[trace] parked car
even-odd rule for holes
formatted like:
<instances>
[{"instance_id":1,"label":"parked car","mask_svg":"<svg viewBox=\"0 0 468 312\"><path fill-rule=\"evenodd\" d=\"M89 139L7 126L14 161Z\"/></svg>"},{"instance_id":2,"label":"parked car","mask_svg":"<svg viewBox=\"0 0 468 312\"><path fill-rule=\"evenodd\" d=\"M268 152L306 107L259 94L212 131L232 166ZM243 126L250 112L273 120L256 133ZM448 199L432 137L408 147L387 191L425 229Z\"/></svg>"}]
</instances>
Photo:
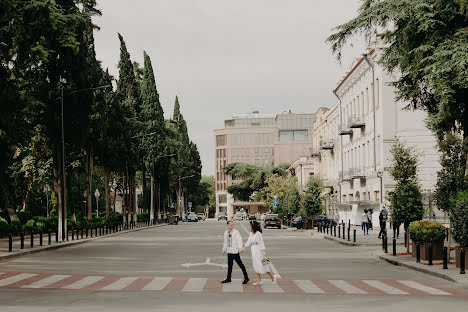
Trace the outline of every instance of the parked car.
<instances>
[{"instance_id":1,"label":"parked car","mask_svg":"<svg viewBox=\"0 0 468 312\"><path fill-rule=\"evenodd\" d=\"M292 220L290 225L292 226L290 227L296 227L294 228L300 229L304 228L304 224L302 218L303 217L297 217Z\"/></svg>"},{"instance_id":2,"label":"parked car","mask_svg":"<svg viewBox=\"0 0 468 312\"><path fill-rule=\"evenodd\" d=\"M241 221L245 218L242 217L244 216L240 214L236 214L233 219L235 220L233 221Z\"/></svg>"},{"instance_id":3,"label":"parked car","mask_svg":"<svg viewBox=\"0 0 468 312\"><path fill-rule=\"evenodd\" d=\"M198 220L205 221L206 217L204 213L199 213L197 214Z\"/></svg>"},{"instance_id":4,"label":"parked car","mask_svg":"<svg viewBox=\"0 0 468 312\"><path fill-rule=\"evenodd\" d=\"M187 220L187 215L183 215L181 219L182 222L186 222Z\"/></svg>"},{"instance_id":5,"label":"parked car","mask_svg":"<svg viewBox=\"0 0 468 312\"><path fill-rule=\"evenodd\" d=\"M254 214L250 214L249 217L249 221L256 221L257 220L257 216Z\"/></svg>"},{"instance_id":6,"label":"parked car","mask_svg":"<svg viewBox=\"0 0 468 312\"><path fill-rule=\"evenodd\" d=\"M269 226L278 227L276 228L281 229L281 221L277 214L267 214L265 215L264 224L264 228L266 228Z\"/></svg>"},{"instance_id":7,"label":"parked car","mask_svg":"<svg viewBox=\"0 0 468 312\"><path fill-rule=\"evenodd\" d=\"M330 223L332 225L336 224L334 220L329 218L325 216L320 216L315 218L314 217L313 224L314 227L320 225L318 224L326 225Z\"/></svg>"},{"instance_id":8,"label":"parked car","mask_svg":"<svg viewBox=\"0 0 468 312\"><path fill-rule=\"evenodd\" d=\"M187 214L187 218L186 216L188 222L197 222L199 221L198 216L193 212L191 212Z\"/></svg>"},{"instance_id":9,"label":"parked car","mask_svg":"<svg viewBox=\"0 0 468 312\"><path fill-rule=\"evenodd\" d=\"M227 216L225 212L219 212L218 215L218 221L221 220L226 220L227 222Z\"/></svg>"}]
</instances>

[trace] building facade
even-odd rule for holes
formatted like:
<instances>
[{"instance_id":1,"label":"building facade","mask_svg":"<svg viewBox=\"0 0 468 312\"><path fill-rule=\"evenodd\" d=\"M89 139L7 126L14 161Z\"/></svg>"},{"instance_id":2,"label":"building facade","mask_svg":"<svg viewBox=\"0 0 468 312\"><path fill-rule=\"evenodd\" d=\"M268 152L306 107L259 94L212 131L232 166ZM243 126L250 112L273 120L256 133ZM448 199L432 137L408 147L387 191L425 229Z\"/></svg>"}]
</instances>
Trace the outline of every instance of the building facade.
<instances>
[{"instance_id":1,"label":"building facade","mask_svg":"<svg viewBox=\"0 0 468 312\"><path fill-rule=\"evenodd\" d=\"M216 162L215 166L216 208L216 216L221 212L226 212L230 218L238 208L242 208L246 211L253 213L264 210L263 203L243 202L236 202L226 189L235 182L230 176L224 173L224 168L231 163L240 162L261 166L276 166L282 163L292 163L301 156L307 156L312 146L313 126L315 118L315 114L305 113L294 113L290 112L274 115L268 115L254 112L246 115L236 115L225 121L225 128L214 130L215 136L215 148Z\"/></svg>"},{"instance_id":2,"label":"building facade","mask_svg":"<svg viewBox=\"0 0 468 312\"><path fill-rule=\"evenodd\" d=\"M405 110L407 103L395 100L395 89L389 84L396 79L385 72L378 64L379 52L377 48L366 53L360 58L356 59L350 70L333 91L339 100L338 110L339 114L338 135L342 149L341 154L342 161L338 173L341 204L337 205L339 215L341 220L349 221L353 224L361 224L361 215L364 209L373 209L373 222L378 225L378 214L380 209L387 204L386 195L394 188L395 183L386 170L392 163L391 148L398 138L408 146L412 146L420 156L418 175L423 191L427 192L433 190L436 181L435 177L440 167L435 138L425 125L426 114L421 111Z\"/></svg>"}]
</instances>

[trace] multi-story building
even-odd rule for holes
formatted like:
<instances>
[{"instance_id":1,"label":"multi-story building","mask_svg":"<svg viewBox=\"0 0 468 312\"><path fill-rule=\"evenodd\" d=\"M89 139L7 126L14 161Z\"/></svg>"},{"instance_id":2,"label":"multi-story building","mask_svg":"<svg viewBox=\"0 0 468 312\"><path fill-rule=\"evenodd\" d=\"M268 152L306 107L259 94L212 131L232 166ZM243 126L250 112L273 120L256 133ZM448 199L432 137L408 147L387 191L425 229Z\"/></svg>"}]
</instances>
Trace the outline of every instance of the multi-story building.
<instances>
[{"instance_id":1,"label":"multi-story building","mask_svg":"<svg viewBox=\"0 0 468 312\"><path fill-rule=\"evenodd\" d=\"M342 163L339 169L340 204L337 205L341 220L349 220L354 224L360 224L363 209L373 209L374 223L378 224L378 212L386 203L386 194L394 188L395 183L385 169L391 165L392 161L390 150L392 146L398 138L407 145L413 147L420 155L420 161L418 175L423 191L428 191L434 189L435 179L436 174L440 167L435 138L425 125L426 114L421 111L405 110L407 103L395 100L395 90L390 83L396 79L388 74L377 62L380 53L377 48L366 53L360 58L356 59L350 70L339 83L334 92L339 100L339 130Z\"/></svg>"},{"instance_id":2,"label":"multi-story building","mask_svg":"<svg viewBox=\"0 0 468 312\"><path fill-rule=\"evenodd\" d=\"M313 126L315 118L314 114L306 113L294 113L290 112L274 115L261 114L257 111L250 114L236 115L225 121L225 128L214 130L215 136L215 149L216 161L215 168L216 174L215 178L216 194L216 215L222 211L227 213L230 218L237 209L244 208L244 210L253 213L264 210L263 203L245 202L238 202L227 192L227 188L234 182L230 176L224 173L224 168L229 164L236 162L242 162L262 166L276 166L282 163L293 163L299 156L307 156L312 145Z\"/></svg>"}]
</instances>

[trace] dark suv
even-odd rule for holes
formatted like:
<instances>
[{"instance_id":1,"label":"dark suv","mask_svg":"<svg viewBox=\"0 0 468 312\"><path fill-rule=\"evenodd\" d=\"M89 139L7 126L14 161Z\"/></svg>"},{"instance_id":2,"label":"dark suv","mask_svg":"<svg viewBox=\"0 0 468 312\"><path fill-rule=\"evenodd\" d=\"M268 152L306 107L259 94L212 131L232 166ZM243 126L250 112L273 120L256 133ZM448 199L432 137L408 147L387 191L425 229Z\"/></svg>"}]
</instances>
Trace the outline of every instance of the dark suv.
<instances>
[{"instance_id":1,"label":"dark suv","mask_svg":"<svg viewBox=\"0 0 468 312\"><path fill-rule=\"evenodd\" d=\"M264 224L264 228L266 228L269 226L278 227L276 228L281 229L281 221L277 214L267 214L265 215Z\"/></svg>"},{"instance_id":2,"label":"dark suv","mask_svg":"<svg viewBox=\"0 0 468 312\"><path fill-rule=\"evenodd\" d=\"M223 220L227 220L227 216L226 213L222 212L219 212L218 215L218 221Z\"/></svg>"}]
</instances>

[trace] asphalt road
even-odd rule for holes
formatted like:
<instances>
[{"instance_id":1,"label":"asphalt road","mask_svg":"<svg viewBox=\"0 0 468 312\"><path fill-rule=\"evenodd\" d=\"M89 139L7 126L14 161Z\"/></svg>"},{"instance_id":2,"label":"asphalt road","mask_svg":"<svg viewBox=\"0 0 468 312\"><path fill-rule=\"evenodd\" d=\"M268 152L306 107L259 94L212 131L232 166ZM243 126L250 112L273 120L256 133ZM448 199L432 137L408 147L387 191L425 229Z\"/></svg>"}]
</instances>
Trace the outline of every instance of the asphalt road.
<instances>
[{"instance_id":1,"label":"asphalt road","mask_svg":"<svg viewBox=\"0 0 468 312\"><path fill-rule=\"evenodd\" d=\"M235 311L247 309L282 311L289 309L319 308L324 311L389 311L393 310L436 311L451 309L458 311L466 307L468 290L450 282L418 272L384 263L375 257L377 247L347 247L320 238L303 231L264 229L265 244L275 269L280 276L279 285L273 285L266 280L263 287L248 285L243 288L238 280L224 288L219 282L226 276L226 256L221 256L222 238L225 227L225 222L207 221L156 228L110 237L79 245L40 253L0 262L0 311L153 311ZM249 250L241 256L253 281L254 275ZM246 241L248 222L235 224ZM242 278L240 270L235 266L233 278Z\"/></svg>"}]
</instances>

